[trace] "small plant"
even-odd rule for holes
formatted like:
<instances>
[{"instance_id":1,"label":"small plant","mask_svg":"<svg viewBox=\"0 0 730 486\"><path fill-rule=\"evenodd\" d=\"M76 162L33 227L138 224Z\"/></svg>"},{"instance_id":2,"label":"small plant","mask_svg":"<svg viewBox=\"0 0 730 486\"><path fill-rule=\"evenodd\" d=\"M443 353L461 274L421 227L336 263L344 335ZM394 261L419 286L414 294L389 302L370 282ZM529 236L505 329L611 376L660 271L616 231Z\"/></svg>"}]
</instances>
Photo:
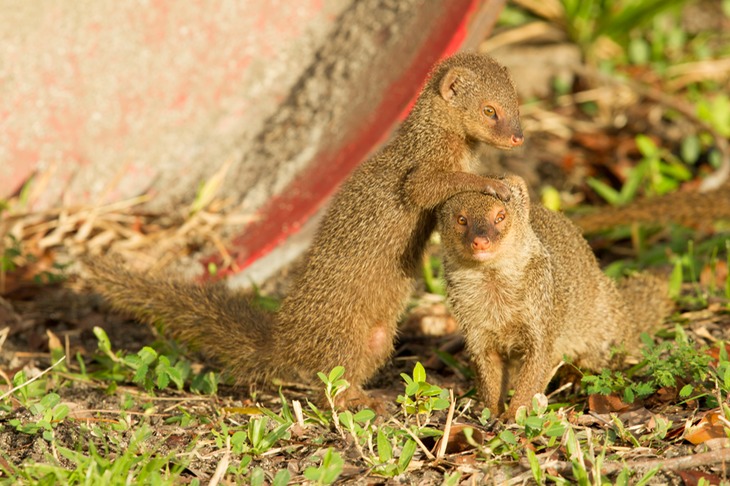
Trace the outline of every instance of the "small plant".
<instances>
[{"instance_id":1,"label":"small plant","mask_svg":"<svg viewBox=\"0 0 730 486\"><path fill-rule=\"evenodd\" d=\"M648 195L658 195L665 194L674 190L679 186L680 182L690 180L693 175L682 162L668 150L658 147L652 139L640 133L636 138L636 144L642 155L641 161L631 169L627 178L619 192L608 185L595 178L589 178L587 184L611 205L623 205L633 200L637 195L642 186Z\"/></svg>"},{"instance_id":2,"label":"small plant","mask_svg":"<svg viewBox=\"0 0 730 486\"><path fill-rule=\"evenodd\" d=\"M417 448L416 442L409 438L400 446L400 455L396 458L394 454L394 449L386 429L382 428L378 431L377 440L378 461L374 471L385 476L393 476L404 473L407 469ZM396 439L403 436L394 435Z\"/></svg>"},{"instance_id":3,"label":"small plant","mask_svg":"<svg viewBox=\"0 0 730 486\"><path fill-rule=\"evenodd\" d=\"M45 440L49 442L53 439L53 427L63 420L69 414L69 406L60 403L61 400L59 395L55 393L49 393L43 397L40 401L30 406L29 411L35 417L41 416L36 422L22 423L20 419L15 418L8 421L10 425L20 432L28 434L35 434L39 431L42 431L42 435Z\"/></svg>"},{"instance_id":4,"label":"small plant","mask_svg":"<svg viewBox=\"0 0 730 486\"><path fill-rule=\"evenodd\" d=\"M317 375L325 385L325 395L333 411L335 407L335 398L349 388L350 384L343 377L345 373L345 368L341 366L337 366L332 369L328 375L318 371Z\"/></svg>"},{"instance_id":5,"label":"small plant","mask_svg":"<svg viewBox=\"0 0 730 486\"><path fill-rule=\"evenodd\" d=\"M340 425L339 418L336 409L335 400L337 396L344 392L349 388L350 384L343 378L345 371L344 367L340 366L337 366L330 371L329 376L319 371L317 374L320 379L325 385L325 396L330 406L335 427L343 438L345 435ZM315 411L317 410L312 406Z\"/></svg>"},{"instance_id":6,"label":"small plant","mask_svg":"<svg viewBox=\"0 0 730 486\"><path fill-rule=\"evenodd\" d=\"M340 454L336 452L331 448L328 448L321 460L321 464L317 467L313 466L307 467L303 474L305 478L317 485L326 485L333 484L341 474L344 466L344 462Z\"/></svg>"},{"instance_id":7,"label":"small plant","mask_svg":"<svg viewBox=\"0 0 730 486\"><path fill-rule=\"evenodd\" d=\"M420 414L424 414L428 417L434 411L439 410L443 410L449 407L448 391L426 382L426 373L422 364L418 361L413 370L412 377L402 372L401 376L406 383L405 394L398 396L397 402L401 404L405 415L416 415L417 421Z\"/></svg>"},{"instance_id":8,"label":"small plant","mask_svg":"<svg viewBox=\"0 0 730 486\"><path fill-rule=\"evenodd\" d=\"M675 328L675 342L666 341L656 345L647 335L641 335L644 346L642 350L643 360L631 370L629 374L619 371L604 370L598 375L586 375L581 379L589 394L607 394L616 393L621 394L624 401L631 404L636 398L644 398L652 394L662 387L675 387L685 383L679 390L679 397L686 398L694 393L696 387L703 386L710 372L709 365L711 357L697 350L689 341L681 327L678 324Z\"/></svg>"},{"instance_id":9,"label":"small plant","mask_svg":"<svg viewBox=\"0 0 730 486\"><path fill-rule=\"evenodd\" d=\"M288 430L292 422L281 423L270 431L269 428L269 419L267 416L251 418L245 431L240 430L235 432L231 437L231 450L235 453L260 455L266 452L270 449L280 440L288 438Z\"/></svg>"},{"instance_id":10,"label":"small plant","mask_svg":"<svg viewBox=\"0 0 730 486\"><path fill-rule=\"evenodd\" d=\"M110 457L105 450L100 451L94 441L89 441L80 446L79 450L73 450L56 445L55 449L64 460L62 466L56 458L49 456L47 464L29 463L11 473L6 470L12 482L27 484L117 484L121 478L132 478L140 484L170 485L179 484L181 473L187 465L178 458L174 459L174 452L163 456L147 444L153 434L149 426L143 425L133 433L128 445L119 448L119 453ZM0 470L4 468L0 465Z\"/></svg>"},{"instance_id":11,"label":"small plant","mask_svg":"<svg viewBox=\"0 0 730 486\"><path fill-rule=\"evenodd\" d=\"M98 341L98 347L102 354L95 359L102 364L102 369L94 374L95 376L119 382L130 380L139 385L149 392L156 388L164 389L173 384L177 390L181 390L188 379L193 378L192 389L207 393L215 393L217 389L218 376L210 372L192 377L191 364L173 353L169 356L159 353L149 346L143 347L138 353L125 355L121 352L113 352L109 338L105 331L99 327L95 327L93 331Z\"/></svg>"}]
</instances>

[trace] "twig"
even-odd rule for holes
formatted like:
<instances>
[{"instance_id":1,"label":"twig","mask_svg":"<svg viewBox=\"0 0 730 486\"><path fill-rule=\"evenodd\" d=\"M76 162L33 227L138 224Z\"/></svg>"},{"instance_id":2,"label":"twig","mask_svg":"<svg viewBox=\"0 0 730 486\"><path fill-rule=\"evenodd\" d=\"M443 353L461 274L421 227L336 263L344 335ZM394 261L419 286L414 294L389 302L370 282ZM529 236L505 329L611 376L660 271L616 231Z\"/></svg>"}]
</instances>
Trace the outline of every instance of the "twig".
<instances>
[{"instance_id":1,"label":"twig","mask_svg":"<svg viewBox=\"0 0 730 486\"><path fill-rule=\"evenodd\" d=\"M708 466L720 463L730 462L730 448L726 448L697 454L689 455L665 459L657 459L641 461L617 462L608 462L604 463L600 473L605 474L612 474L617 473L626 468L635 472L644 473L658 466L665 470L684 470L704 466ZM573 466L571 462L565 461L556 461L548 463L550 467L554 468L559 472L567 472L572 471Z\"/></svg>"},{"instance_id":2,"label":"twig","mask_svg":"<svg viewBox=\"0 0 730 486\"><path fill-rule=\"evenodd\" d=\"M226 448L224 456L220 460L210 481L208 484L210 486L217 486L225 474L227 470L230 460L231 449L230 446L230 436L226 436Z\"/></svg>"},{"instance_id":3,"label":"twig","mask_svg":"<svg viewBox=\"0 0 730 486\"><path fill-rule=\"evenodd\" d=\"M449 389L450 405L444 429L442 438L440 442L440 446L437 452L436 458L439 459L445 455L448 444L451 427L455 408L455 401L452 389Z\"/></svg>"},{"instance_id":4,"label":"twig","mask_svg":"<svg viewBox=\"0 0 730 486\"><path fill-rule=\"evenodd\" d=\"M436 459L435 457L428 449L418 437L409 429L396 418L392 416L391 420L397 424L400 428L410 435L413 440L417 443L424 453L428 459L432 461Z\"/></svg>"},{"instance_id":5,"label":"twig","mask_svg":"<svg viewBox=\"0 0 730 486\"><path fill-rule=\"evenodd\" d=\"M1 401L16 391L37 380L44 375L60 364L60 363L66 359L66 356L62 356L58 361L48 368L46 369L36 376L17 386L9 390L0 397L0 401Z\"/></svg>"},{"instance_id":6,"label":"twig","mask_svg":"<svg viewBox=\"0 0 730 486\"><path fill-rule=\"evenodd\" d=\"M298 424L303 430L305 426L303 415L303 412L300 400L292 400L292 407Z\"/></svg>"}]
</instances>

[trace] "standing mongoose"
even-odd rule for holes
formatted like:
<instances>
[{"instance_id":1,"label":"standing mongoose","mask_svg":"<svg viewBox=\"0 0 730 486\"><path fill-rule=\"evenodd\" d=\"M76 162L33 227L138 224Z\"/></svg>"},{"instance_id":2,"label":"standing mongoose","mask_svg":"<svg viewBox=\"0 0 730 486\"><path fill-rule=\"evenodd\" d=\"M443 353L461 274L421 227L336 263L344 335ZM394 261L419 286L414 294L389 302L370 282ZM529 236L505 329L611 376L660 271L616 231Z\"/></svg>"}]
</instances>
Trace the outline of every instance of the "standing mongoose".
<instances>
[{"instance_id":1,"label":"standing mongoose","mask_svg":"<svg viewBox=\"0 0 730 486\"><path fill-rule=\"evenodd\" d=\"M333 198L306 257L301 274L296 279L279 312L273 318L251 307L251 298L219 286L199 287L193 284L148 279L100 262L90 265L93 285L116 307L130 312L147 321L164 321L171 334L199 347L203 353L227 366L239 383L281 377L312 379L318 371L326 372L338 365L344 366L351 386L343 401L357 401L367 398L361 387L392 354L397 321L412 290L414 279L420 268L424 247L435 225L434 209L451 196L461 191L478 191L509 199L509 189L500 181L470 173L475 145L480 141L505 150L522 144L517 94L507 69L486 55L462 52L449 58L434 67L413 108L393 139L378 153L358 167Z\"/></svg>"},{"instance_id":2,"label":"standing mongoose","mask_svg":"<svg viewBox=\"0 0 730 486\"><path fill-rule=\"evenodd\" d=\"M439 209L438 216L449 305L463 333L478 376L478 390L487 407L495 414L502 412L508 386L516 389L506 415L513 418L518 406L529 404L534 394L544 391L551 377L551 371L565 355L581 366L594 371L611 364L611 348L624 345L630 353L638 343L640 334L658 326L671 309L666 282L648 275L627 278L618 286L600 270L594 255L577 227L564 216L537 205L531 206L526 185L520 177L510 176L504 179L511 189L511 198L506 202L475 192L456 194Z\"/></svg>"}]
</instances>

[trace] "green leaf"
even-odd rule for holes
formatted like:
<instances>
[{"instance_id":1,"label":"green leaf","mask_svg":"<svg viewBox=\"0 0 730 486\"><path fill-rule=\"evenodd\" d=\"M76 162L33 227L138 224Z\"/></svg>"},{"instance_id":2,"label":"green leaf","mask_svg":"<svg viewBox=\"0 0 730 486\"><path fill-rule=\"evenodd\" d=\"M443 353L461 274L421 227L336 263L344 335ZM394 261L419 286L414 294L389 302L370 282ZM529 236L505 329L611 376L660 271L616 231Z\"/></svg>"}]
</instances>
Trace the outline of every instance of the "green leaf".
<instances>
[{"instance_id":1,"label":"green leaf","mask_svg":"<svg viewBox=\"0 0 730 486\"><path fill-rule=\"evenodd\" d=\"M336 366L336 367L332 369L329 375L329 382L333 383L340 379L344 374L346 369L342 366Z\"/></svg>"},{"instance_id":2,"label":"green leaf","mask_svg":"<svg viewBox=\"0 0 730 486\"><path fill-rule=\"evenodd\" d=\"M413 380L418 383L422 383L426 381L426 374L425 370L423 366L420 362L417 362L414 367L413 374Z\"/></svg>"},{"instance_id":3,"label":"green leaf","mask_svg":"<svg viewBox=\"0 0 730 486\"><path fill-rule=\"evenodd\" d=\"M634 167L630 172L621 190L619 204L625 204L632 200L637 194L642 182L650 166L645 161Z\"/></svg>"},{"instance_id":4,"label":"green leaf","mask_svg":"<svg viewBox=\"0 0 730 486\"><path fill-rule=\"evenodd\" d=\"M540 466L539 461L534 451L530 448L526 448L526 453L532 474L536 484L541 485L545 483L543 472Z\"/></svg>"},{"instance_id":5,"label":"green leaf","mask_svg":"<svg viewBox=\"0 0 730 486\"><path fill-rule=\"evenodd\" d=\"M630 40L628 47L628 57L633 64L640 65L646 65L650 61L651 55L651 50L647 41L639 36Z\"/></svg>"},{"instance_id":6,"label":"green leaf","mask_svg":"<svg viewBox=\"0 0 730 486\"><path fill-rule=\"evenodd\" d=\"M589 177L586 182L596 193L611 205L615 206L619 204L621 200L620 193L615 190L611 187L603 182L595 178Z\"/></svg>"},{"instance_id":7,"label":"green leaf","mask_svg":"<svg viewBox=\"0 0 730 486\"><path fill-rule=\"evenodd\" d=\"M671 273L669 280L669 288L668 290L670 298L676 299L680 296L683 279L683 267L681 259L677 258L674 262L674 267Z\"/></svg>"},{"instance_id":8,"label":"green leaf","mask_svg":"<svg viewBox=\"0 0 730 486\"><path fill-rule=\"evenodd\" d=\"M257 466L251 473L249 482L251 486L264 486L265 476L263 469Z\"/></svg>"},{"instance_id":9,"label":"green leaf","mask_svg":"<svg viewBox=\"0 0 730 486\"><path fill-rule=\"evenodd\" d=\"M133 378L133 382L138 384L145 385L146 377L149 370L147 365L141 364L137 369Z\"/></svg>"},{"instance_id":10,"label":"green leaf","mask_svg":"<svg viewBox=\"0 0 730 486\"><path fill-rule=\"evenodd\" d=\"M344 462L340 455L331 448L329 448L323 459L323 465L325 468L324 474L322 478L324 484L333 484L342 472L344 466Z\"/></svg>"},{"instance_id":11,"label":"green leaf","mask_svg":"<svg viewBox=\"0 0 730 486\"><path fill-rule=\"evenodd\" d=\"M623 400L627 403L633 403L635 399L635 396L633 390L629 387L627 387L624 391Z\"/></svg>"},{"instance_id":12,"label":"green leaf","mask_svg":"<svg viewBox=\"0 0 730 486\"><path fill-rule=\"evenodd\" d=\"M148 365L153 363L157 358L158 354L155 350L148 346L144 346L137 354L142 362Z\"/></svg>"},{"instance_id":13,"label":"green leaf","mask_svg":"<svg viewBox=\"0 0 730 486\"><path fill-rule=\"evenodd\" d=\"M157 376L156 385L158 389L163 389L167 387L170 381L169 376L169 375L166 371L162 370L162 371L158 368L157 372Z\"/></svg>"},{"instance_id":14,"label":"green leaf","mask_svg":"<svg viewBox=\"0 0 730 486\"><path fill-rule=\"evenodd\" d=\"M381 463L389 462L392 458L392 447L390 442L388 438L385 434L382 429L378 429L377 440L378 455Z\"/></svg>"},{"instance_id":15,"label":"green leaf","mask_svg":"<svg viewBox=\"0 0 730 486\"><path fill-rule=\"evenodd\" d=\"M405 391L406 395L410 396L414 396L418 391L420 387L418 382L413 381L407 385L405 389Z\"/></svg>"},{"instance_id":16,"label":"green leaf","mask_svg":"<svg viewBox=\"0 0 730 486\"><path fill-rule=\"evenodd\" d=\"M272 486L286 486L289 482L291 478L290 472L286 469L282 469L277 472L272 483Z\"/></svg>"},{"instance_id":17,"label":"green leaf","mask_svg":"<svg viewBox=\"0 0 730 486\"><path fill-rule=\"evenodd\" d=\"M245 432L240 430L234 433L231 437L231 445L235 447L239 447L246 442L247 436Z\"/></svg>"},{"instance_id":18,"label":"green leaf","mask_svg":"<svg viewBox=\"0 0 730 486\"><path fill-rule=\"evenodd\" d=\"M690 164L695 164L699 158L701 151L701 146L699 138L695 135L690 135L685 138L682 141L680 149L681 156L683 161Z\"/></svg>"},{"instance_id":19,"label":"green leaf","mask_svg":"<svg viewBox=\"0 0 730 486\"><path fill-rule=\"evenodd\" d=\"M535 432L539 433L541 431L544 424L544 419L541 417L532 416L528 416L525 420L524 427L531 429Z\"/></svg>"},{"instance_id":20,"label":"green leaf","mask_svg":"<svg viewBox=\"0 0 730 486\"><path fill-rule=\"evenodd\" d=\"M98 346L100 350L106 353L111 351L111 344L107 334L101 327L96 326L93 328L93 332L96 337L98 342Z\"/></svg>"},{"instance_id":21,"label":"green leaf","mask_svg":"<svg viewBox=\"0 0 730 486\"><path fill-rule=\"evenodd\" d=\"M685 398L689 397L692 393L694 389L694 388L691 384L687 384L680 389L679 395L681 398Z\"/></svg>"},{"instance_id":22,"label":"green leaf","mask_svg":"<svg viewBox=\"0 0 730 486\"><path fill-rule=\"evenodd\" d=\"M339 422L343 424L348 430L353 430L354 426L354 421L352 413L349 411L345 411L337 415L338 416Z\"/></svg>"},{"instance_id":23,"label":"green leaf","mask_svg":"<svg viewBox=\"0 0 730 486\"><path fill-rule=\"evenodd\" d=\"M646 158L657 158L659 155L659 150L655 143L651 138L647 136L642 134L638 134L635 138L635 142L639 151Z\"/></svg>"},{"instance_id":24,"label":"green leaf","mask_svg":"<svg viewBox=\"0 0 730 486\"><path fill-rule=\"evenodd\" d=\"M408 439L402 449L400 457L398 461L398 470L402 473L406 471L416 450L417 446L416 442L412 439Z\"/></svg>"},{"instance_id":25,"label":"green leaf","mask_svg":"<svg viewBox=\"0 0 730 486\"><path fill-rule=\"evenodd\" d=\"M372 410L368 409L363 409L354 415L354 420L359 423L363 424L375 418L375 414Z\"/></svg>"},{"instance_id":26,"label":"green leaf","mask_svg":"<svg viewBox=\"0 0 730 486\"><path fill-rule=\"evenodd\" d=\"M60 404L55 406L53 410L53 419L56 421L60 421L67 417L70 411L68 405L64 404Z\"/></svg>"},{"instance_id":27,"label":"green leaf","mask_svg":"<svg viewBox=\"0 0 730 486\"><path fill-rule=\"evenodd\" d=\"M504 442L507 444L512 445L516 445L517 443L516 437L514 435L510 430L504 430L499 434L499 438Z\"/></svg>"},{"instance_id":28,"label":"green leaf","mask_svg":"<svg viewBox=\"0 0 730 486\"><path fill-rule=\"evenodd\" d=\"M544 434L548 437L562 437L565 431L566 426L562 422L557 422L549 425Z\"/></svg>"},{"instance_id":29,"label":"green leaf","mask_svg":"<svg viewBox=\"0 0 730 486\"><path fill-rule=\"evenodd\" d=\"M441 398L438 398L433 401L432 406L431 405L432 410L444 410L449 408L450 404L449 400Z\"/></svg>"}]
</instances>

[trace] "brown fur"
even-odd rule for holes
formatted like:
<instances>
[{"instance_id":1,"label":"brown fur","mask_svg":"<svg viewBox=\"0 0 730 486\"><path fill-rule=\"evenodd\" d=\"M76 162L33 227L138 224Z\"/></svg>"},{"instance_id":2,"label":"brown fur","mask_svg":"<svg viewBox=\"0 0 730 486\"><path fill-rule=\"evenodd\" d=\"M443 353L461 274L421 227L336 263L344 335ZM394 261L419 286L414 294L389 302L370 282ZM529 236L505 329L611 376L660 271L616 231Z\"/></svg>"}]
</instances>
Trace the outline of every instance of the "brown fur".
<instances>
[{"instance_id":1,"label":"brown fur","mask_svg":"<svg viewBox=\"0 0 730 486\"><path fill-rule=\"evenodd\" d=\"M704 193L692 192L678 192L647 199L637 200L623 207L603 208L593 213L572 217L573 221L586 233L594 232L632 223L657 223L664 224L673 222L692 227L700 225L708 225L717 220L730 220L730 186L727 184L713 191Z\"/></svg>"},{"instance_id":2,"label":"brown fur","mask_svg":"<svg viewBox=\"0 0 730 486\"><path fill-rule=\"evenodd\" d=\"M504 180L511 187L512 197L506 203L487 195L476 193L461 193L448 200L439 211L439 226L444 254L444 267L450 306L463 332L478 375L478 389L487 407L495 413L502 412L508 386L516 388L507 413L512 418L519 406L529 404L533 395L544 390L550 380L551 371L565 354L582 367L595 370L610 365L612 346L636 347L640 333L657 327L671 309L666 283L648 275L628 279L618 287L600 269L590 248L577 227L566 218L539 205L531 206L524 180L514 175ZM481 261L476 260L477 250L485 251Z\"/></svg>"},{"instance_id":3,"label":"brown fur","mask_svg":"<svg viewBox=\"0 0 730 486\"><path fill-rule=\"evenodd\" d=\"M302 272L274 319L252 310L246 297L232 294L224 288L153 282L98 264L92 268L97 287L113 304L148 320L164 319L173 334L199 346L207 354L227 365L242 383L254 378L295 375L310 379L317 373L342 364L352 385L348 399L361 397L361 387L385 362L392 352L397 320L402 313L420 263L426 242L435 224L433 209L457 192L471 190L509 197L508 188L498 181L469 173L473 147L480 142L507 149L522 143L516 92L506 69L487 56L478 54L457 54L436 66L410 114L392 141L355 171L333 200L310 249ZM484 106L492 106L496 115L486 116Z\"/></svg>"}]
</instances>

